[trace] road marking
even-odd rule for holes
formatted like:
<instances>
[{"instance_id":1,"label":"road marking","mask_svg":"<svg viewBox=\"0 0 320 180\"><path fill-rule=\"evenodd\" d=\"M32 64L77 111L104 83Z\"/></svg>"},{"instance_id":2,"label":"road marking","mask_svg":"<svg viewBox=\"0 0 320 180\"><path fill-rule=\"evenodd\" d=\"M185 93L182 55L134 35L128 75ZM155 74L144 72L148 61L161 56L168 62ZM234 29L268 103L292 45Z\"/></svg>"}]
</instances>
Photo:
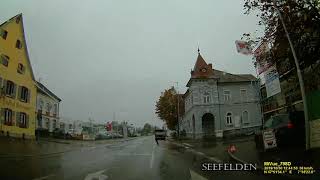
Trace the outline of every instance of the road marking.
<instances>
[{"instance_id":1,"label":"road marking","mask_svg":"<svg viewBox=\"0 0 320 180\"><path fill-rule=\"evenodd\" d=\"M154 144L153 148L150 161L150 169L154 168L153 167L154 159L154 152L156 144L155 146Z\"/></svg>"},{"instance_id":2,"label":"road marking","mask_svg":"<svg viewBox=\"0 0 320 180\"><path fill-rule=\"evenodd\" d=\"M55 174L49 174L49 175L37 178L32 179L35 180L44 180L49 178L50 177L55 176Z\"/></svg>"},{"instance_id":3,"label":"road marking","mask_svg":"<svg viewBox=\"0 0 320 180\"><path fill-rule=\"evenodd\" d=\"M202 155L202 156L206 154L203 153L198 151L196 152L198 155Z\"/></svg>"},{"instance_id":4,"label":"road marking","mask_svg":"<svg viewBox=\"0 0 320 180\"><path fill-rule=\"evenodd\" d=\"M104 180L108 179L108 176L107 176L101 173L103 173L107 170L105 168L104 170L96 171L98 172L91 173L86 176L84 180L96 180L94 179Z\"/></svg>"},{"instance_id":5,"label":"road marking","mask_svg":"<svg viewBox=\"0 0 320 180\"><path fill-rule=\"evenodd\" d=\"M152 154L145 154L131 153L118 153L117 156L152 156Z\"/></svg>"}]
</instances>

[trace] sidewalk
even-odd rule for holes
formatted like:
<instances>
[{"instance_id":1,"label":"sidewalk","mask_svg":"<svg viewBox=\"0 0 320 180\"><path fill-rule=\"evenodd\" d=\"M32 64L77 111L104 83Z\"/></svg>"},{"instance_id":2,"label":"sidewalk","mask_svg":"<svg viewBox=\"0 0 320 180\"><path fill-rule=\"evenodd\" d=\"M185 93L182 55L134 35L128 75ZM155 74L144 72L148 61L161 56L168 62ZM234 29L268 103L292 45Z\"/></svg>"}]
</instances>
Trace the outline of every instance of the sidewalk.
<instances>
[{"instance_id":1,"label":"sidewalk","mask_svg":"<svg viewBox=\"0 0 320 180\"><path fill-rule=\"evenodd\" d=\"M171 141L178 143L186 147L187 148L191 148L198 152L204 153L206 156L213 157L220 160L224 162L226 162L230 161L230 158L227 152L228 147L232 144L236 144L237 148L242 149L245 151L248 150L253 149L250 147L255 147L254 141L254 137L252 136L243 136L245 137L241 137L230 139L225 139L205 140L175 140L171 139ZM256 159L257 154L251 153L256 157L252 157L252 159Z\"/></svg>"}]
</instances>

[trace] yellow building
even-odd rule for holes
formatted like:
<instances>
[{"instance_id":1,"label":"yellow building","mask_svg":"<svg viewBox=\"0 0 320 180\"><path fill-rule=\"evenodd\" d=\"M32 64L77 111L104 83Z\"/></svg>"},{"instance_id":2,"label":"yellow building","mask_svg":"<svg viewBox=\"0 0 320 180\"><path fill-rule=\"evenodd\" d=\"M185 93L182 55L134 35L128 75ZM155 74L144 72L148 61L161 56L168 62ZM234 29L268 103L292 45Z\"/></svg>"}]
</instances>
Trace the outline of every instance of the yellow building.
<instances>
[{"instance_id":1,"label":"yellow building","mask_svg":"<svg viewBox=\"0 0 320 180\"><path fill-rule=\"evenodd\" d=\"M35 80L28 54L27 46L24 33L22 14L19 14L0 25L0 88L1 86L0 95L1 120L0 127L0 135L32 139L35 138L36 101L36 94L37 92L35 84Z\"/></svg>"}]
</instances>

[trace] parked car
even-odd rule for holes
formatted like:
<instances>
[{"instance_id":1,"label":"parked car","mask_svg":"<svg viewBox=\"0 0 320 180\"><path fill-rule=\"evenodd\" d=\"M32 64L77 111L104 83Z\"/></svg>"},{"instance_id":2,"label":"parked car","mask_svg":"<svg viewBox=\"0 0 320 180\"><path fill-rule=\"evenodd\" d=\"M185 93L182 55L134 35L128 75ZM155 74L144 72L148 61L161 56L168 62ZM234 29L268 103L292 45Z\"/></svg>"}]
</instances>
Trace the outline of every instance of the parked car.
<instances>
[{"instance_id":1,"label":"parked car","mask_svg":"<svg viewBox=\"0 0 320 180\"><path fill-rule=\"evenodd\" d=\"M65 139L71 139L72 138L71 134L65 133L64 132L62 129L56 128L53 132L53 136L54 138Z\"/></svg>"},{"instance_id":2,"label":"parked car","mask_svg":"<svg viewBox=\"0 0 320 180\"><path fill-rule=\"evenodd\" d=\"M295 112L293 112L289 114L278 114L267 119L261 129L261 131L259 131L255 134L255 138L256 146L258 147L263 146L263 142L262 133L265 130L272 129L275 134L276 140L278 147L288 146L292 145L299 146L304 146L305 144L305 135L304 116L303 112L299 111Z\"/></svg>"},{"instance_id":3,"label":"parked car","mask_svg":"<svg viewBox=\"0 0 320 180\"><path fill-rule=\"evenodd\" d=\"M99 140L100 139L111 139L112 138L110 134L106 133L99 133L97 134L95 139Z\"/></svg>"}]
</instances>

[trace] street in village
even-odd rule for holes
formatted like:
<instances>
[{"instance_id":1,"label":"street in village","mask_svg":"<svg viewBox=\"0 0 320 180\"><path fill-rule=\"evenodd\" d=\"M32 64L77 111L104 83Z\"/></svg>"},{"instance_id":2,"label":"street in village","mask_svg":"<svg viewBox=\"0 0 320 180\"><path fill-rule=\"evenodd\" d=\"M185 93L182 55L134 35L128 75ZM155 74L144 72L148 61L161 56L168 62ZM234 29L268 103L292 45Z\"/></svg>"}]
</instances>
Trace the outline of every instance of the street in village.
<instances>
[{"instance_id":1,"label":"street in village","mask_svg":"<svg viewBox=\"0 0 320 180\"><path fill-rule=\"evenodd\" d=\"M297 179L297 177L277 176L271 176L263 175L257 171L201 171L201 163L206 162L216 163L220 162L234 162L228 155L225 148L227 146L221 142L214 145L210 144L205 145L201 148L194 148L192 144L188 143L176 142L172 140L162 141L157 145L154 140L154 136L145 136L125 139L94 141L60 141L52 142L45 140L41 140L37 142L28 143L17 140L7 141L1 138L1 147L7 142L6 147L10 149L1 148L1 158L0 169L5 170L1 172L1 179L79 179L90 180L97 179L101 180L106 179L162 179L193 179L234 180L240 176L245 179L277 179L281 180L286 179ZM238 144L242 142L248 143L248 140L239 139ZM310 179L311 176L305 176L299 179ZM217 153L215 158L212 153Z\"/></svg>"}]
</instances>

